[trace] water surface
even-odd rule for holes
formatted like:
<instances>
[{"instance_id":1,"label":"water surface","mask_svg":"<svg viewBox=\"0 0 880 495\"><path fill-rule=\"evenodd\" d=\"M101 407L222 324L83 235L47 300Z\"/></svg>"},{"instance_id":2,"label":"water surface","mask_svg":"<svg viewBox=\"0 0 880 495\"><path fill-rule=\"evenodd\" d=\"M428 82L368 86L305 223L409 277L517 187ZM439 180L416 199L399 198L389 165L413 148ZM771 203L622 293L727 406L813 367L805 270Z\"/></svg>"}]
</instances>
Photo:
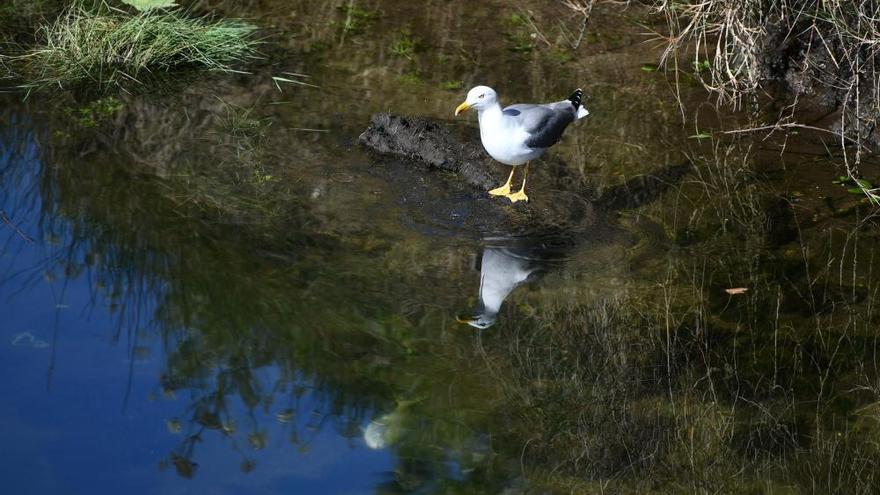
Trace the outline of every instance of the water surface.
<instances>
[{"instance_id":1,"label":"water surface","mask_svg":"<svg viewBox=\"0 0 880 495\"><path fill-rule=\"evenodd\" d=\"M507 3L437 2L420 5L390 1L365 5L358 15L347 2L264 2L259 9L236 11L275 29L265 60L248 75L179 82L161 93L90 96L4 95L0 133L0 206L6 219L0 227L0 334L2 478L8 493L517 493L653 492L870 493L876 488L877 383L873 265L877 234L867 205L832 182L838 157L826 154L819 136L696 140L697 129L734 123L742 115L715 111L693 82L679 88L683 111L665 74L642 70L659 55L640 36L646 13L611 5L598 9L587 44L571 50L552 10L532 12L549 42L535 41ZM548 223L516 238L479 220L486 194L457 187L453 178L368 153L356 141L374 111L439 118L463 132L475 132L472 121L450 120L467 87L480 83L493 84L507 101L554 99L583 85L591 113L552 152L602 203L586 228L565 230L552 210L531 212ZM455 321L487 310L481 279L516 272L497 281L501 309L483 331ZM530 196L566 195L539 165ZM272 75L303 73L310 85L276 85ZM415 52L401 56L392 48L403 38L417 40ZM684 165L686 175L661 173Z\"/></svg>"}]
</instances>

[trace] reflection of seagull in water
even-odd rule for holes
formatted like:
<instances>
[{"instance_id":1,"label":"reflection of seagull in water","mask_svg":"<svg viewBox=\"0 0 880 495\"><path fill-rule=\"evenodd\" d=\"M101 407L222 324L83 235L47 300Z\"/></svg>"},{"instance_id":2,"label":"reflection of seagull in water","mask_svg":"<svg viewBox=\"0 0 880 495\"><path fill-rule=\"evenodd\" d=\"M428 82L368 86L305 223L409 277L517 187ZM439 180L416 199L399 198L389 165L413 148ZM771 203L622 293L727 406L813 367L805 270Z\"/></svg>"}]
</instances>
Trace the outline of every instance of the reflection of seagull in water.
<instances>
[{"instance_id":1,"label":"reflection of seagull in water","mask_svg":"<svg viewBox=\"0 0 880 495\"><path fill-rule=\"evenodd\" d=\"M502 246L488 246L483 249L480 264L480 277L479 302L470 316L456 318L459 322L468 324L479 329L485 329L495 324L501 305L512 291L542 269L552 258L559 258L561 253L550 249L543 243Z\"/></svg>"}]
</instances>

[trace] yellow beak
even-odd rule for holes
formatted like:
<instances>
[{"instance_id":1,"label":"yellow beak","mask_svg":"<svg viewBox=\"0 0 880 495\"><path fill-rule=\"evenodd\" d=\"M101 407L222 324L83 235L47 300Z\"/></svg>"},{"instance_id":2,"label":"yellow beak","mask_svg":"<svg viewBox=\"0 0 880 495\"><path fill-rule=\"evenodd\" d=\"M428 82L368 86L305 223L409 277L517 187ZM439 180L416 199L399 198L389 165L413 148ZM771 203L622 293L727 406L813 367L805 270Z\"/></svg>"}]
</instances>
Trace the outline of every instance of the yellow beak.
<instances>
[{"instance_id":1,"label":"yellow beak","mask_svg":"<svg viewBox=\"0 0 880 495\"><path fill-rule=\"evenodd\" d=\"M455 318L458 323L468 324L471 320L460 315L457 315L456 318Z\"/></svg>"},{"instance_id":2,"label":"yellow beak","mask_svg":"<svg viewBox=\"0 0 880 495\"><path fill-rule=\"evenodd\" d=\"M462 102L455 110L455 116L457 116L463 112L464 112L470 109L472 107L466 102Z\"/></svg>"}]
</instances>

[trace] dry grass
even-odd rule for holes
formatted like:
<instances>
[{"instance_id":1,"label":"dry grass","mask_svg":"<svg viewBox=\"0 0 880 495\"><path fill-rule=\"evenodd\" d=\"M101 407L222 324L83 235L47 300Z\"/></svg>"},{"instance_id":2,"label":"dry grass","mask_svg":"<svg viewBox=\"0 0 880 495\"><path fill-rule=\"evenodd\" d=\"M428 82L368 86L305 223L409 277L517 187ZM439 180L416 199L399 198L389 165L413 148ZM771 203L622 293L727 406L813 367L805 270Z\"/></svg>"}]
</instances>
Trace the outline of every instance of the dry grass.
<instances>
[{"instance_id":1,"label":"dry grass","mask_svg":"<svg viewBox=\"0 0 880 495\"><path fill-rule=\"evenodd\" d=\"M692 53L696 76L705 87L717 95L719 104L747 107L757 114L760 93L780 86L792 97L777 121L760 127L776 130L780 125L800 126L794 122L796 111L806 108L827 108L831 122L825 124L837 135L847 173L852 181L859 177L858 167L867 149L880 145L880 73L877 68L880 49L880 3L872 1L821 0L766 2L751 1L727 2L719 0L693 1L662 0L655 5L666 17L670 30L664 61L677 64L682 52Z\"/></svg>"}]
</instances>

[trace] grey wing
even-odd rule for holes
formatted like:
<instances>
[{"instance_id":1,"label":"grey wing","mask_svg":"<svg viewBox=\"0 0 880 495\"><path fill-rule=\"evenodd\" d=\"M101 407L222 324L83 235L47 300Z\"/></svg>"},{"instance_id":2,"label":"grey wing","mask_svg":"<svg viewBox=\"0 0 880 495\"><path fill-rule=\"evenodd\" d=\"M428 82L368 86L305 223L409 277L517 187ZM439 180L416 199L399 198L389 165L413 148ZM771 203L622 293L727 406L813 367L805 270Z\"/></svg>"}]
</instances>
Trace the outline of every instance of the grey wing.
<instances>
[{"instance_id":1,"label":"grey wing","mask_svg":"<svg viewBox=\"0 0 880 495\"><path fill-rule=\"evenodd\" d=\"M504 115L518 120L519 125L523 127L530 136L525 142L526 146L533 148L547 148L558 142L564 130L575 118L575 108L567 101L557 103L542 105L523 104L511 105L503 110Z\"/></svg>"}]
</instances>

